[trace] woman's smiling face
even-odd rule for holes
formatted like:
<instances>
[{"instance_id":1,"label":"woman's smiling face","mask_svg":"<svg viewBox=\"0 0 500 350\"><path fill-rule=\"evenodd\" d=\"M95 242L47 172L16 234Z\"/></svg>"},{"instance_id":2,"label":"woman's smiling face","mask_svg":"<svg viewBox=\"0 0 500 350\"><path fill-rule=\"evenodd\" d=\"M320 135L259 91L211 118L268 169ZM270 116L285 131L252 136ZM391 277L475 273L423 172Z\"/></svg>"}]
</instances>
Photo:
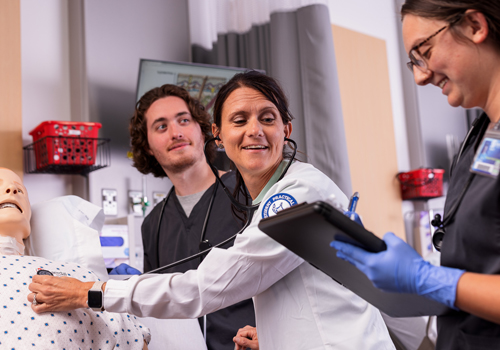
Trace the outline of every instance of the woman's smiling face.
<instances>
[{"instance_id":1,"label":"woman's smiling face","mask_svg":"<svg viewBox=\"0 0 500 350\"><path fill-rule=\"evenodd\" d=\"M487 74L481 64L481 56L474 41L475 37L467 19L461 24L456 24L453 29L459 30L464 36L463 40L459 40L453 35L451 27L443 30L426 42L425 39L448 24L444 21L425 18L409 14L403 18L403 40L407 54L416 45L425 42L418 50L427 63L428 70L423 72L416 67L413 68L415 82L419 85L431 84L437 86L448 99L448 103L455 107L460 106L467 108L484 105L484 100L488 92L486 88Z\"/></svg>"},{"instance_id":2,"label":"woman's smiling face","mask_svg":"<svg viewBox=\"0 0 500 350\"><path fill-rule=\"evenodd\" d=\"M248 87L240 87L230 93L223 105L221 117L221 126L219 131L214 124L213 129L214 134L219 136L228 156L236 165L247 185L255 181L260 182L265 181L265 185L283 159L283 150L285 143L285 138L290 136L292 129L291 123L284 124L278 108L260 92Z\"/></svg>"}]
</instances>

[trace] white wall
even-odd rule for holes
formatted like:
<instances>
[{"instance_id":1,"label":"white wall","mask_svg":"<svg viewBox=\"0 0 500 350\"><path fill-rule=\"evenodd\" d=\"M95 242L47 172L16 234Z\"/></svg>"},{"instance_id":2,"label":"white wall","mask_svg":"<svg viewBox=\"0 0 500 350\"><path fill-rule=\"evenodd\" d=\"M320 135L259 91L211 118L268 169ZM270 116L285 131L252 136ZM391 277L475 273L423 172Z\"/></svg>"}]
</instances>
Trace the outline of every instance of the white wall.
<instances>
[{"instance_id":1,"label":"white wall","mask_svg":"<svg viewBox=\"0 0 500 350\"><path fill-rule=\"evenodd\" d=\"M28 133L44 120L70 120L68 39L67 1L61 0L44 0L43 2L35 0L21 0L21 40L22 86L23 146L32 142L32 138ZM32 204L55 197L72 193L72 180L70 175L25 174L24 181Z\"/></svg>"}]
</instances>

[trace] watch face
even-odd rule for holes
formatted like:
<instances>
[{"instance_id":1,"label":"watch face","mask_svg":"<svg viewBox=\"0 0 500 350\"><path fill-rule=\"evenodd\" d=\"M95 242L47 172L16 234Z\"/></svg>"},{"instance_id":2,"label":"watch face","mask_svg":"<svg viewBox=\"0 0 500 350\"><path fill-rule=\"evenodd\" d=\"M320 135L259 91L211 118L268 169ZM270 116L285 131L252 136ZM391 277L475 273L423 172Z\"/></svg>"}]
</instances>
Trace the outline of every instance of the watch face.
<instances>
[{"instance_id":1,"label":"watch face","mask_svg":"<svg viewBox=\"0 0 500 350\"><path fill-rule=\"evenodd\" d=\"M88 293L88 306L93 309L98 309L102 308L102 291L93 291L89 290Z\"/></svg>"}]
</instances>

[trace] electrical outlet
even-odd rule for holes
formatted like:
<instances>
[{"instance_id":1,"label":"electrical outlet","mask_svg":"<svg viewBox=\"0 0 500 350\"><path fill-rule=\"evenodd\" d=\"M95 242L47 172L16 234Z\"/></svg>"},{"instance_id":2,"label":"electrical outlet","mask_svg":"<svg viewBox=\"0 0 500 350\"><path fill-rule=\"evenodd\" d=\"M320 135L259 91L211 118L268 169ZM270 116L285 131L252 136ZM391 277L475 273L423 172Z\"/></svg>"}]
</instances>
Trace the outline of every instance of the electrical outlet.
<instances>
[{"instance_id":1,"label":"electrical outlet","mask_svg":"<svg viewBox=\"0 0 500 350\"><path fill-rule=\"evenodd\" d=\"M102 189L102 205L104 214L110 216L114 216L118 215L117 202L117 191L113 189Z\"/></svg>"},{"instance_id":2,"label":"electrical outlet","mask_svg":"<svg viewBox=\"0 0 500 350\"><path fill-rule=\"evenodd\" d=\"M132 209L131 212L136 216L143 216L143 210L142 212L143 202L142 204L143 197L143 193L140 191L130 191L128 192L129 196L129 202Z\"/></svg>"}]
</instances>

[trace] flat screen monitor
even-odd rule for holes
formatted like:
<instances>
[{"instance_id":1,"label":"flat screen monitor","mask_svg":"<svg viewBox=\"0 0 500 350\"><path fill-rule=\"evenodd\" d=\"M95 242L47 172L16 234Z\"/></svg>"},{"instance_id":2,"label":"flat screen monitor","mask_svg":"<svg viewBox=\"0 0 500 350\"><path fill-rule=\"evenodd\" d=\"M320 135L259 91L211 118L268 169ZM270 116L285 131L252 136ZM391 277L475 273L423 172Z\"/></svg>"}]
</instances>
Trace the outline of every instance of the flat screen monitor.
<instances>
[{"instance_id":1,"label":"flat screen monitor","mask_svg":"<svg viewBox=\"0 0 500 350\"><path fill-rule=\"evenodd\" d=\"M246 69L242 68L238 68L199 64L141 59L140 62L138 83L137 90L137 101L148 91L153 88L168 84L178 85L186 89L191 95L199 100L206 107L207 111L211 114L216 95L220 88L231 79L234 75L245 71Z\"/></svg>"}]
</instances>

